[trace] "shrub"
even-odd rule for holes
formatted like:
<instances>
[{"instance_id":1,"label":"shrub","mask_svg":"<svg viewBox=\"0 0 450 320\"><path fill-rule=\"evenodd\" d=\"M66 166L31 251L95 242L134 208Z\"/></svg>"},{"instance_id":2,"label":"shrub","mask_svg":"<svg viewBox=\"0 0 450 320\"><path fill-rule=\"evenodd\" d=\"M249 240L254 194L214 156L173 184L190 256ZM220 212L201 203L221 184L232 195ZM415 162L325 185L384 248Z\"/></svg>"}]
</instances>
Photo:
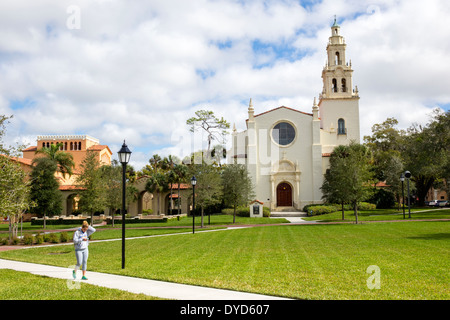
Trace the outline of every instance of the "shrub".
<instances>
[{"instance_id":1,"label":"shrub","mask_svg":"<svg viewBox=\"0 0 450 320\"><path fill-rule=\"evenodd\" d=\"M32 245L34 242L34 236L31 234L28 233L24 235L23 239L23 243L26 245Z\"/></svg>"},{"instance_id":2,"label":"shrub","mask_svg":"<svg viewBox=\"0 0 450 320\"><path fill-rule=\"evenodd\" d=\"M59 243L59 239L58 234L54 233L51 233L50 235L49 233L48 242L55 243Z\"/></svg>"},{"instance_id":3,"label":"shrub","mask_svg":"<svg viewBox=\"0 0 450 320\"><path fill-rule=\"evenodd\" d=\"M50 242L50 234L48 233L44 233L43 236L43 241L46 242Z\"/></svg>"},{"instance_id":4,"label":"shrub","mask_svg":"<svg viewBox=\"0 0 450 320\"><path fill-rule=\"evenodd\" d=\"M303 211L307 213L310 216L317 216L323 214L331 213L334 212L339 211L339 207L334 205L316 204L310 204L303 207Z\"/></svg>"},{"instance_id":5,"label":"shrub","mask_svg":"<svg viewBox=\"0 0 450 320\"><path fill-rule=\"evenodd\" d=\"M370 202L375 204L377 209L389 209L395 206L395 197L393 193L391 191L383 189L377 189L377 190L374 194L370 200Z\"/></svg>"},{"instance_id":6,"label":"shrub","mask_svg":"<svg viewBox=\"0 0 450 320\"><path fill-rule=\"evenodd\" d=\"M249 206L240 206L236 208L236 214L237 216L246 217L250 217L250 210ZM226 209L222 209L221 212L223 214L229 215L233 215L234 211L234 209L232 208L224 208ZM270 208L266 207L263 207L263 217L270 217Z\"/></svg>"},{"instance_id":7,"label":"shrub","mask_svg":"<svg viewBox=\"0 0 450 320\"><path fill-rule=\"evenodd\" d=\"M326 214L338 211L339 209L339 207L332 205L308 205L303 208L303 210L310 216L312 216Z\"/></svg>"},{"instance_id":8,"label":"shrub","mask_svg":"<svg viewBox=\"0 0 450 320\"><path fill-rule=\"evenodd\" d=\"M0 238L0 245L7 245L8 241L8 239L6 238Z\"/></svg>"},{"instance_id":9,"label":"shrub","mask_svg":"<svg viewBox=\"0 0 450 320\"><path fill-rule=\"evenodd\" d=\"M145 209L147 210L143 210L143 215L149 215L153 214L153 210L151 209Z\"/></svg>"},{"instance_id":10,"label":"shrub","mask_svg":"<svg viewBox=\"0 0 450 320\"><path fill-rule=\"evenodd\" d=\"M238 216L245 217L249 217L250 215L250 211L249 207L238 206L236 209L236 215ZM234 208L226 208L221 210L222 213L228 215L233 215L234 213Z\"/></svg>"},{"instance_id":11,"label":"shrub","mask_svg":"<svg viewBox=\"0 0 450 320\"><path fill-rule=\"evenodd\" d=\"M18 237L14 236L11 241L12 246L13 245L17 245L20 241L20 239Z\"/></svg>"},{"instance_id":12,"label":"shrub","mask_svg":"<svg viewBox=\"0 0 450 320\"><path fill-rule=\"evenodd\" d=\"M44 236L40 234L37 234L35 238L36 240L36 244L42 244L44 241Z\"/></svg>"},{"instance_id":13,"label":"shrub","mask_svg":"<svg viewBox=\"0 0 450 320\"><path fill-rule=\"evenodd\" d=\"M370 210L374 210L376 209L376 205L371 203L364 202L360 202L359 204L358 202L358 210L362 210L365 211Z\"/></svg>"},{"instance_id":14,"label":"shrub","mask_svg":"<svg viewBox=\"0 0 450 320\"><path fill-rule=\"evenodd\" d=\"M68 238L68 233L66 232L62 232L60 235L60 242L65 243L63 242L68 242L69 236Z\"/></svg>"}]
</instances>

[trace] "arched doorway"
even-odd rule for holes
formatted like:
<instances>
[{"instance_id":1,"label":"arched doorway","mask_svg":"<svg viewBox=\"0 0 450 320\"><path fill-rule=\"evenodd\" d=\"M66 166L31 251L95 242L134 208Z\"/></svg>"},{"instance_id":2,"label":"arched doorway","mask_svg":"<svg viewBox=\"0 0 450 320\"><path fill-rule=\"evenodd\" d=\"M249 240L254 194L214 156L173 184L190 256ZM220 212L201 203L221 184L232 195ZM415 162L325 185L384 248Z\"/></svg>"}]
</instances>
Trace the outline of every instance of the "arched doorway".
<instances>
[{"instance_id":1,"label":"arched doorway","mask_svg":"<svg viewBox=\"0 0 450 320\"><path fill-rule=\"evenodd\" d=\"M285 182L281 183L277 186L277 206L279 207L286 206L291 207L292 205L292 189L291 185Z\"/></svg>"},{"instance_id":2,"label":"arched doorway","mask_svg":"<svg viewBox=\"0 0 450 320\"><path fill-rule=\"evenodd\" d=\"M79 198L78 194L69 194L71 195L67 196L66 203L66 216L68 216L74 214L74 213L78 214L79 212L78 204Z\"/></svg>"}]
</instances>

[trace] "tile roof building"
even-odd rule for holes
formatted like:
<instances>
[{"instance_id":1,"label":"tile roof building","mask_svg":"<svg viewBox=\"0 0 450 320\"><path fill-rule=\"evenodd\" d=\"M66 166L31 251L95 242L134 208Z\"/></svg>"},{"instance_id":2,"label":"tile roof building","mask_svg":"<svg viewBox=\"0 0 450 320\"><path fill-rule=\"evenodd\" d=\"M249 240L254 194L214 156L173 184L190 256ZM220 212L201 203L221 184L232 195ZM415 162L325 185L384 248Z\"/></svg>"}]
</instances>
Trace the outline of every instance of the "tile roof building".
<instances>
[{"instance_id":1,"label":"tile roof building","mask_svg":"<svg viewBox=\"0 0 450 320\"><path fill-rule=\"evenodd\" d=\"M75 163L75 167L72 176L64 175L58 171L55 173L60 185L59 189L63 194L63 210L60 215L64 216L69 215L78 209L77 201L78 197L77 192L81 190L75 183L76 178L79 174L79 169L80 165L85 158L88 151L97 152L98 160L101 164L110 165L111 163L112 152L107 145L101 145L97 139L87 135L43 135L37 137L37 145L22 150L23 158L12 158L12 160L19 162L22 168L26 172L31 172L33 158L43 156L35 152L45 147L49 148L51 145L62 144L60 150L71 154Z\"/></svg>"}]
</instances>

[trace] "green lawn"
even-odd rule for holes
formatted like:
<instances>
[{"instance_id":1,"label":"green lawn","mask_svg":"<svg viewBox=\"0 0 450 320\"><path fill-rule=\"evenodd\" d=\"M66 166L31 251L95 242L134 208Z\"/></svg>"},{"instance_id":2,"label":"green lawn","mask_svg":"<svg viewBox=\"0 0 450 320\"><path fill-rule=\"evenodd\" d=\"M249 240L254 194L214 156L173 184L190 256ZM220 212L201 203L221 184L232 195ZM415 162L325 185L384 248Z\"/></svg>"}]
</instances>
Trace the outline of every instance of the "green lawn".
<instances>
[{"instance_id":1,"label":"green lawn","mask_svg":"<svg viewBox=\"0 0 450 320\"><path fill-rule=\"evenodd\" d=\"M403 211L399 211L395 209L379 209L377 210L358 211L358 221L378 221L399 220L403 220ZM450 219L450 209L419 208L411 210L411 219ZM303 219L307 221L332 222L348 221L352 222L355 221L354 211L344 211L345 220L342 220L342 211L332 213L307 217ZM406 207L405 214L405 220L408 220L408 210Z\"/></svg>"},{"instance_id":2,"label":"green lawn","mask_svg":"<svg viewBox=\"0 0 450 320\"><path fill-rule=\"evenodd\" d=\"M135 237L162 234L188 232L192 230L192 217L183 217L179 220L175 219L171 219L166 222L130 224L126 224L126 237ZM210 224L208 224L208 216L204 216L204 228L200 228L201 224L201 218L196 216L195 220L196 230L200 231L221 228L226 225L232 225L233 217L229 215L211 215L210 219ZM96 227L97 232L92 235L93 240L122 238L121 221L116 221L114 229L111 225ZM281 218L250 218L237 216L235 225L258 224L265 224L288 223L287 219ZM62 229L72 229L68 231L70 241L73 234L73 229L80 226L76 225L52 225L47 227L47 231ZM29 222L23 224L23 234L30 233L35 234L43 231L42 226L32 226ZM0 238L9 238L7 223L0 225ZM154 228L161 228L159 229L152 229Z\"/></svg>"},{"instance_id":3,"label":"green lawn","mask_svg":"<svg viewBox=\"0 0 450 320\"><path fill-rule=\"evenodd\" d=\"M329 225L307 225L265 226L250 228L152 238L127 240L127 265L125 270L121 269L121 241L91 243L88 270L114 273L139 277L267 294L303 299L450 299L450 279L448 265L450 254L450 222L396 222L384 223ZM22 260L66 267L74 264L75 257L71 246L52 247L9 251L0 253L0 258ZM370 265L379 266L381 274L381 289L368 290L367 281L370 275L366 271ZM66 254L49 254L57 252Z\"/></svg>"},{"instance_id":4,"label":"green lawn","mask_svg":"<svg viewBox=\"0 0 450 320\"><path fill-rule=\"evenodd\" d=\"M142 294L135 294L125 291L96 286L85 283L81 283L79 288L68 286L66 280L60 279L50 278L43 276L35 275L25 272L20 272L6 269L2 269L0 273L0 296L2 300L21 300L25 299L30 300L153 300L158 299Z\"/></svg>"}]
</instances>

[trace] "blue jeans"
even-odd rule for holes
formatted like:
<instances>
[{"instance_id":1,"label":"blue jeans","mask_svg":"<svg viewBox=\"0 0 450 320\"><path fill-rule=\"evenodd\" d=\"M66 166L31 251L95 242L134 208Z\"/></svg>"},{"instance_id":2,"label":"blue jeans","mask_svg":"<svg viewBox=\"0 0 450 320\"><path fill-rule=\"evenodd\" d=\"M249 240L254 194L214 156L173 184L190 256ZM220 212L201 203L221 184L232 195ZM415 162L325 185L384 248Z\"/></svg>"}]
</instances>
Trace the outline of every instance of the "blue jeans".
<instances>
[{"instance_id":1,"label":"blue jeans","mask_svg":"<svg viewBox=\"0 0 450 320\"><path fill-rule=\"evenodd\" d=\"M79 268L81 265L83 271L86 271L87 267L87 263L89 252L87 248L86 249L80 250L75 250L76 257L77 261L76 267Z\"/></svg>"}]
</instances>

